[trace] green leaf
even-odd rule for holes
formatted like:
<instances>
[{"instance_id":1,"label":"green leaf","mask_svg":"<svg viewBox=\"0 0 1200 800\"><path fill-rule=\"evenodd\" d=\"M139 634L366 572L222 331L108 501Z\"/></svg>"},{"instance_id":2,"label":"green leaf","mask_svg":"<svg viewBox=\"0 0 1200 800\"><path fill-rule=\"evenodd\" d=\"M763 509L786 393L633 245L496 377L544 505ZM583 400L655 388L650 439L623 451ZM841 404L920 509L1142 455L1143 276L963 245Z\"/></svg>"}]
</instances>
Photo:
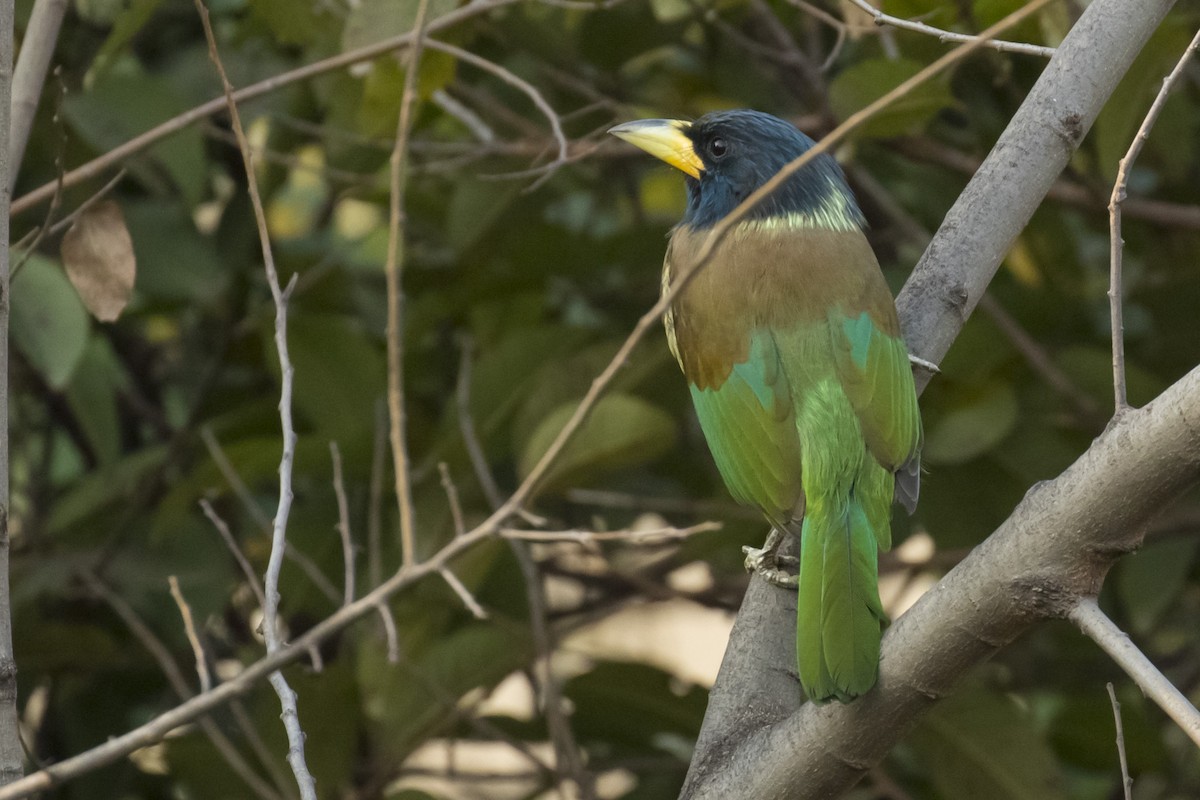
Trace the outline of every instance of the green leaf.
<instances>
[{"instance_id":1,"label":"green leaf","mask_svg":"<svg viewBox=\"0 0 1200 800\"><path fill-rule=\"evenodd\" d=\"M106 464L115 462L120 453L120 431L117 407L117 394L127 385L128 377L107 339L97 336L92 336L66 390L66 400L86 437L99 463Z\"/></svg>"},{"instance_id":2,"label":"green leaf","mask_svg":"<svg viewBox=\"0 0 1200 800\"><path fill-rule=\"evenodd\" d=\"M471 176L465 176L456 183L448 205L445 233L448 243L460 253L464 252L475 243L496 224L520 193L521 185L514 181L497 182L493 181L481 181Z\"/></svg>"},{"instance_id":3,"label":"green leaf","mask_svg":"<svg viewBox=\"0 0 1200 800\"><path fill-rule=\"evenodd\" d=\"M137 278L136 289L139 294L156 300L202 303L219 297L228 284L229 277L214 246L213 238L200 235L192 221L177 204L143 201L126 205L125 214L137 261L141 266Z\"/></svg>"},{"instance_id":4,"label":"green leaf","mask_svg":"<svg viewBox=\"0 0 1200 800\"><path fill-rule=\"evenodd\" d=\"M34 254L16 274L12 281L11 327L14 345L53 390L61 390L66 386L83 355L90 326L88 314L59 264Z\"/></svg>"},{"instance_id":5,"label":"green leaf","mask_svg":"<svg viewBox=\"0 0 1200 800\"><path fill-rule=\"evenodd\" d=\"M136 34L142 30L163 0L133 0L117 17L108 37L97 53L84 79L84 86L90 86L104 77L113 64L117 56L124 53Z\"/></svg>"},{"instance_id":6,"label":"green leaf","mask_svg":"<svg viewBox=\"0 0 1200 800\"><path fill-rule=\"evenodd\" d=\"M281 44L300 45L310 45L316 42L324 32L337 23L330 11L330 7L320 3L297 3L292 0L255 0L247 5L253 17L265 25Z\"/></svg>"},{"instance_id":7,"label":"green leaf","mask_svg":"<svg viewBox=\"0 0 1200 800\"><path fill-rule=\"evenodd\" d=\"M1017 422L1018 404L1013 387L1005 382L966 391L948 410L935 419L928 431L923 456L928 463L961 464L986 453L1007 436Z\"/></svg>"},{"instance_id":8,"label":"green leaf","mask_svg":"<svg viewBox=\"0 0 1200 800\"><path fill-rule=\"evenodd\" d=\"M675 440L675 422L670 415L641 398L626 394L610 394L599 401L586 421L565 448L547 474L542 486L565 485L579 481L584 477L652 460L671 448ZM578 400L562 404L545 417L521 450L519 469L522 477L529 473L557 436L578 406Z\"/></svg>"},{"instance_id":9,"label":"green leaf","mask_svg":"<svg viewBox=\"0 0 1200 800\"><path fill-rule=\"evenodd\" d=\"M937 705L914 729L909 740L917 759L924 763L934 784L943 798L970 798L974 800L1054 800L1064 797L1061 775L1052 751L1028 714L1009 698L994 692L978 690L963 690Z\"/></svg>"},{"instance_id":10,"label":"green leaf","mask_svg":"<svg viewBox=\"0 0 1200 800\"><path fill-rule=\"evenodd\" d=\"M881 58L855 64L838 75L830 85L830 104L838 117L844 119L885 94L921 70L924 65L919 62L904 59L894 60ZM919 86L893 103L858 129L854 136L878 138L915 133L939 111L953 104L954 99L944 78L936 78Z\"/></svg>"},{"instance_id":11,"label":"green leaf","mask_svg":"<svg viewBox=\"0 0 1200 800\"><path fill-rule=\"evenodd\" d=\"M123 72L110 74L81 94L68 94L63 103L65 116L79 136L98 153L110 150L152 127L187 110L189 106L166 79L146 74ZM199 127L190 126L153 145L146 151L163 167L190 204L198 203L206 192L207 165L203 135ZM135 157L125 164L141 182L157 193L167 193L162 176L145 157Z\"/></svg>"}]
</instances>

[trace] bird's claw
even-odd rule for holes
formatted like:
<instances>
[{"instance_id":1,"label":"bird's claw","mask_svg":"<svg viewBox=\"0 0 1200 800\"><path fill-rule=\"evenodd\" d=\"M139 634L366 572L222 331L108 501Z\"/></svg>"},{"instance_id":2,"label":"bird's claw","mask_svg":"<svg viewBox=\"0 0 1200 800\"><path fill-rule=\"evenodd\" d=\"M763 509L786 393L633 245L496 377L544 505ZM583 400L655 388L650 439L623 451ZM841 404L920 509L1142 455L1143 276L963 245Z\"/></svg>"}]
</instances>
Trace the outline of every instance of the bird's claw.
<instances>
[{"instance_id":1,"label":"bird's claw","mask_svg":"<svg viewBox=\"0 0 1200 800\"><path fill-rule=\"evenodd\" d=\"M798 585L798 575L788 573L778 567L784 564L798 566L798 559L790 556L779 556L774 548L757 548L750 546L743 546L742 550L746 557L744 563L746 570L758 574L766 581L781 588L796 589Z\"/></svg>"}]
</instances>

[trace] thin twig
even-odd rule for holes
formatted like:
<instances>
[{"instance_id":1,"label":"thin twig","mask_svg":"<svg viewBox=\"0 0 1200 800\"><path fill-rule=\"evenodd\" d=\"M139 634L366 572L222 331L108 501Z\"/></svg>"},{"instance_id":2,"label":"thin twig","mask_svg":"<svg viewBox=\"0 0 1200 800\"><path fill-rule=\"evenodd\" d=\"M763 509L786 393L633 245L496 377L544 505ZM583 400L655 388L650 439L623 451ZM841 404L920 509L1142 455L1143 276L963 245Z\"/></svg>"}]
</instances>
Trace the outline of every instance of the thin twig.
<instances>
[{"instance_id":1,"label":"thin twig","mask_svg":"<svg viewBox=\"0 0 1200 800\"><path fill-rule=\"evenodd\" d=\"M376 401L374 417L374 429L368 497L367 522L367 539L368 579L372 588L376 587L382 582L382 561L381 548L383 484L386 452L388 440L388 416L385 402Z\"/></svg>"},{"instance_id":2,"label":"thin twig","mask_svg":"<svg viewBox=\"0 0 1200 800\"><path fill-rule=\"evenodd\" d=\"M963 43L976 41L985 35L974 36L952 32L937 28L924 23L905 19L886 14L873 6L866 0L849 0L856 6L873 17L876 25L885 25L933 36L943 42ZM1050 59L1056 48L1030 44L997 40L987 40L983 46L1002 52L1028 54Z\"/></svg>"},{"instance_id":3,"label":"thin twig","mask_svg":"<svg viewBox=\"0 0 1200 800\"><path fill-rule=\"evenodd\" d=\"M1062 370L1045 349L1021 324L1013 315L990 294L985 293L980 299L978 306L1000 329L1030 366L1049 386L1072 404L1085 421L1098 422L1103 428L1103 415L1097 402L1073 382L1069 376Z\"/></svg>"},{"instance_id":4,"label":"thin twig","mask_svg":"<svg viewBox=\"0 0 1200 800\"><path fill-rule=\"evenodd\" d=\"M425 45L433 50L438 50L490 73L526 95L547 120L558 148L558 153L554 161L546 167L547 173L533 185L532 189L544 182L552 171L569 160L569 146L563 131L557 114L537 89L520 77L496 63L456 46L430 38Z\"/></svg>"},{"instance_id":5,"label":"thin twig","mask_svg":"<svg viewBox=\"0 0 1200 800\"><path fill-rule=\"evenodd\" d=\"M268 749L255 724L246 710L244 703L239 700L233 700L229 705L234 719L260 763L270 776L273 783L281 795L289 800L296 797L296 790L288 775L278 766L277 760Z\"/></svg>"},{"instance_id":6,"label":"thin twig","mask_svg":"<svg viewBox=\"0 0 1200 800\"><path fill-rule=\"evenodd\" d=\"M459 121L472 135L478 141L487 145L496 139L495 134L483 119L470 108L455 98L442 88L433 92L430 99L444 112Z\"/></svg>"},{"instance_id":7,"label":"thin twig","mask_svg":"<svg viewBox=\"0 0 1200 800\"><path fill-rule=\"evenodd\" d=\"M456 390L456 399L459 427L467 452L480 487L491 508L498 508L502 502L501 493L489 466L482 444L479 439L471 410L471 379L473 343L469 336L464 335L460 341L460 352L459 369Z\"/></svg>"},{"instance_id":8,"label":"thin twig","mask_svg":"<svg viewBox=\"0 0 1200 800\"><path fill-rule=\"evenodd\" d=\"M375 606L384 628L388 662L394 664L400 661L400 653L398 637L395 621L390 609L386 602L379 602Z\"/></svg>"},{"instance_id":9,"label":"thin twig","mask_svg":"<svg viewBox=\"0 0 1200 800\"><path fill-rule=\"evenodd\" d=\"M544 167L545 173L529 187L530 192L538 187L549 178L552 172L570 161L570 147L563 132L563 128L558 119L558 115L537 89L532 84L501 66L467 50L432 39L426 42L426 46L432 50L439 50L480 69L491 73L505 83L522 92L538 109L550 124L550 130L558 147L558 155ZM504 178L514 178L519 175L505 175ZM497 174L490 177L497 178Z\"/></svg>"},{"instance_id":10,"label":"thin twig","mask_svg":"<svg viewBox=\"0 0 1200 800\"><path fill-rule=\"evenodd\" d=\"M208 426L203 426L200 430L201 438L215 464L255 523L270 538L274 530L274 523L259 506L249 488L234 466ZM304 554L285 541L284 556L292 561L309 579L316 588L335 605L340 602L341 595L317 565ZM287 292L290 296L291 284Z\"/></svg>"},{"instance_id":11,"label":"thin twig","mask_svg":"<svg viewBox=\"0 0 1200 800\"><path fill-rule=\"evenodd\" d=\"M227 524L216 512L208 500L202 498L199 503L204 513L215 527L240 568L257 600L260 608L265 607L266 601L261 583L256 573L234 538Z\"/></svg>"},{"instance_id":12,"label":"thin twig","mask_svg":"<svg viewBox=\"0 0 1200 800\"><path fill-rule=\"evenodd\" d=\"M1097 643L1170 718L1176 722L1193 742L1200 747L1200 713L1190 702L1101 610L1094 599L1084 598L1070 612L1069 617L1090 638Z\"/></svg>"},{"instance_id":13,"label":"thin twig","mask_svg":"<svg viewBox=\"0 0 1200 800\"><path fill-rule=\"evenodd\" d=\"M1200 44L1200 31L1197 32L1173 69L1163 81L1161 88L1142 122L1125 155L1120 161L1109 202L1110 226L1110 283L1108 291L1110 310L1114 391L1114 415L1121 415L1128 407L1126 384L1124 341L1122 268L1123 264L1123 242L1121 230L1121 207L1127 192L1128 174L1141 151L1164 105L1169 92Z\"/></svg>"},{"instance_id":14,"label":"thin twig","mask_svg":"<svg viewBox=\"0 0 1200 800\"><path fill-rule=\"evenodd\" d=\"M413 28L414 40L408 52L405 78L394 144L390 159L388 238L385 266L387 289L387 397L390 420L390 437L399 516L399 529L402 567L415 564L414 519L411 479L405 436L404 380L403 375L402 272L405 260L404 205L407 154L406 147L411 129L421 51L424 46L428 0L420 0Z\"/></svg>"},{"instance_id":15,"label":"thin twig","mask_svg":"<svg viewBox=\"0 0 1200 800\"><path fill-rule=\"evenodd\" d=\"M180 700L186 702L194 696L185 677L168 649L141 618L129 603L114 592L92 572L80 572L80 577L92 593L107 604L154 659L173 690ZM280 796L256 773L243 758L239 750L208 715L202 715L197 721L201 729L210 740L217 751L230 767L261 800L279 800Z\"/></svg>"},{"instance_id":16,"label":"thin twig","mask_svg":"<svg viewBox=\"0 0 1200 800\"><path fill-rule=\"evenodd\" d=\"M353 602L355 595L355 556L349 521L349 511L344 482L341 454L336 442L330 441L330 450L333 468L333 484L338 510L338 522L336 526L342 544L344 567L343 606Z\"/></svg>"},{"instance_id":17,"label":"thin twig","mask_svg":"<svg viewBox=\"0 0 1200 800\"><path fill-rule=\"evenodd\" d=\"M481 620L487 618L488 614L456 575L448 568L443 567L438 571L447 584L451 587L474 617Z\"/></svg>"},{"instance_id":18,"label":"thin twig","mask_svg":"<svg viewBox=\"0 0 1200 800\"><path fill-rule=\"evenodd\" d=\"M452 518L454 529L456 536L462 536L466 532L463 514L457 489L452 480L447 465L443 462L439 462L438 467L441 478L441 482L446 495Z\"/></svg>"},{"instance_id":19,"label":"thin twig","mask_svg":"<svg viewBox=\"0 0 1200 800\"><path fill-rule=\"evenodd\" d=\"M170 593L180 612L184 625L185 633L193 652L201 692L208 692L212 686L211 676L208 667L206 654L198 634L190 606L183 595L176 576L170 575L168 579Z\"/></svg>"},{"instance_id":20,"label":"thin twig","mask_svg":"<svg viewBox=\"0 0 1200 800\"><path fill-rule=\"evenodd\" d=\"M265 271L276 310L274 339L281 372L281 389L279 407L283 443L279 469L279 500L273 524L272 545L264 582L265 599L263 631L268 654L276 653L283 648L278 625L279 579L286 546L287 524L293 498L292 473L297 439L292 419L292 398L294 370L289 357L287 341L287 316L288 300L295 281L295 274L285 290L281 285L272 254L265 213L257 185L253 153L247 140L231 85L219 55L208 12L202 0L194 0L205 34L210 55L221 81L234 132L237 137L247 177L247 186L257 224ZM317 800L315 781L308 768L304 753L304 734L299 721L296 696L281 672L275 671L268 677L281 702L283 723L289 740L288 760L296 779L303 800Z\"/></svg>"},{"instance_id":21,"label":"thin twig","mask_svg":"<svg viewBox=\"0 0 1200 800\"><path fill-rule=\"evenodd\" d=\"M1200 231L1200 206L1140 197L1129 197L1123 203L1123 217L1135 218L1158 225ZM954 149L928 137L903 137L893 140L892 147L905 156L940 165L967 176L974 175L982 165L982 159ZM1075 207L1091 210L1102 210L1107 214L1107 194L1095 191L1089 186L1059 178L1047 190L1047 198Z\"/></svg>"},{"instance_id":22,"label":"thin twig","mask_svg":"<svg viewBox=\"0 0 1200 800\"><path fill-rule=\"evenodd\" d=\"M1114 716L1116 742L1122 779L1123 792L1125 800L1132 800L1132 793L1133 781L1129 773L1120 703L1117 698L1112 682L1106 682L1106 689L1109 696Z\"/></svg>"},{"instance_id":23,"label":"thin twig","mask_svg":"<svg viewBox=\"0 0 1200 800\"><path fill-rule=\"evenodd\" d=\"M526 541L510 538L510 545L523 576L530 613L530 627L537 657L531 671L531 679L536 693L541 695L542 707L556 755L556 762L576 785L578 793L584 800L593 800L596 796L594 778L585 768L580 756L580 751L564 707L561 685L553 670L552 658L554 647L547 616L544 582L541 572Z\"/></svg>"}]
</instances>

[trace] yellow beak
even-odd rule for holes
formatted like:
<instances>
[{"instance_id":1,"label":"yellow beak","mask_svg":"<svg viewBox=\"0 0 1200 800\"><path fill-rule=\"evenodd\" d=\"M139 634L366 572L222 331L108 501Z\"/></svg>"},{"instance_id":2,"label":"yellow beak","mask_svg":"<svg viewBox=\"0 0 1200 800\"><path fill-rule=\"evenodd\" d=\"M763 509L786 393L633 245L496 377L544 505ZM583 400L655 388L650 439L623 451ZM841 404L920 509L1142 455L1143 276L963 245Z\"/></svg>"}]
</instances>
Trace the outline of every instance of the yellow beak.
<instances>
[{"instance_id":1,"label":"yellow beak","mask_svg":"<svg viewBox=\"0 0 1200 800\"><path fill-rule=\"evenodd\" d=\"M689 122L678 120L648 119L625 123L610 129L609 133L631 143L694 178L699 179L704 169L702 162L686 132L691 127Z\"/></svg>"}]
</instances>

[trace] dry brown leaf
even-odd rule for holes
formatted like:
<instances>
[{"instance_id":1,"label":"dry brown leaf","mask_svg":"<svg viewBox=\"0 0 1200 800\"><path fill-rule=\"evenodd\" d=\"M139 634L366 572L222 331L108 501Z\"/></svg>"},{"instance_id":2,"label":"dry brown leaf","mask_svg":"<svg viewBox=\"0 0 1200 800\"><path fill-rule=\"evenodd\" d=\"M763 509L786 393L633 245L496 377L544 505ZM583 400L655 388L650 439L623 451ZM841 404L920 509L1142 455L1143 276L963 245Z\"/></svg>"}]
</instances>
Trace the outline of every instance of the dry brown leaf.
<instances>
[{"instance_id":1,"label":"dry brown leaf","mask_svg":"<svg viewBox=\"0 0 1200 800\"><path fill-rule=\"evenodd\" d=\"M113 321L118 317L128 302L132 292L136 273L136 263L131 238L119 206L115 201L106 200L97 203L83 212L67 232L62 241L61 254L68 277L88 309L100 321Z\"/></svg>"}]
</instances>

